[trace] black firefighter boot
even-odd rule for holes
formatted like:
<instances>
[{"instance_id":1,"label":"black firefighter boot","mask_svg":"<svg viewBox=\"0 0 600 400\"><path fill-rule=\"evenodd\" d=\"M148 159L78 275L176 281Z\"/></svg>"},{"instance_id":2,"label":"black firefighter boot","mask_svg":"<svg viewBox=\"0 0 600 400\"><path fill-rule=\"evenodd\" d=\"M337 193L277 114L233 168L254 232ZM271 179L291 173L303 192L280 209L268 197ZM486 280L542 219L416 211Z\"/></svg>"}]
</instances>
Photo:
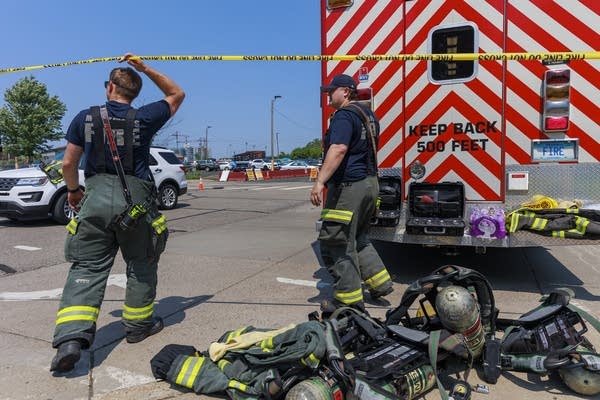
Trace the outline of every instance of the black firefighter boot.
<instances>
[{"instance_id":1,"label":"black firefighter boot","mask_svg":"<svg viewBox=\"0 0 600 400\"><path fill-rule=\"evenodd\" d=\"M161 331L164 327L163 321L161 317L153 317L153 325L147 328L141 329L130 330L126 331L126 339L127 343L137 343L142 341L148 337L157 333Z\"/></svg>"},{"instance_id":2,"label":"black firefighter boot","mask_svg":"<svg viewBox=\"0 0 600 400\"><path fill-rule=\"evenodd\" d=\"M62 372L62 373L71 371L74 367L77 362L80 358L81 352L81 343L77 340L70 340L60 344L58 348L57 353L53 359L51 363L50 371Z\"/></svg>"}]
</instances>

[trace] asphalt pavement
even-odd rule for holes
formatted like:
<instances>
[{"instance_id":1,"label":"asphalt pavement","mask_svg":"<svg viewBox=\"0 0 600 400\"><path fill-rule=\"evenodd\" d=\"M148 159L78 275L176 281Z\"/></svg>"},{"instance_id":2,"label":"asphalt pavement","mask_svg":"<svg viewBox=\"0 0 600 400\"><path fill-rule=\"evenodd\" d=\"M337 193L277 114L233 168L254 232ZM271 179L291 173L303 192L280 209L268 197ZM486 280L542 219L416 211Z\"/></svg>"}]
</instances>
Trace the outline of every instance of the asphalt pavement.
<instances>
[{"instance_id":1,"label":"asphalt pavement","mask_svg":"<svg viewBox=\"0 0 600 400\"><path fill-rule=\"evenodd\" d=\"M66 374L49 373L49 362L55 353L51 343L58 300L69 266L63 263L0 277L0 399L147 399L198 399L198 395L153 379L149 365L150 359L167 343L190 344L203 351L226 331L247 325L275 328L308 320L307 316L329 292L331 280L318 260L315 225L321 210L310 205L307 199L310 183L262 183L263 187L205 181L205 190L198 190L194 182L190 182L190 195L182 199L182 209L168 215L177 231L170 237L167 249L160 261L156 312L165 318L166 327L162 332L137 344L126 344L120 318L124 296L123 263L120 257L113 269L99 318L96 340L90 351L85 351L74 371ZM578 304L597 314L600 295L600 270L596 263L599 253L597 246L553 249L492 249L484 256L465 251L458 255L444 254L435 249L377 243L377 247L390 271L396 291L388 297L389 303L367 304L372 316L383 318L388 309L398 304L404 290L411 282L444 264L456 264L477 269L489 278L495 289L496 303L504 316L513 318L537 306L541 294L559 286L569 286L575 290ZM504 372L497 385L490 385L490 394L474 393L472 399L579 399L555 377L542 377L533 374ZM470 374L469 384L484 383L476 370ZM591 331L588 337L600 348L600 335ZM433 390L425 398L438 399L440 394ZM202 230L191 229L196 224L202 224Z\"/></svg>"}]
</instances>

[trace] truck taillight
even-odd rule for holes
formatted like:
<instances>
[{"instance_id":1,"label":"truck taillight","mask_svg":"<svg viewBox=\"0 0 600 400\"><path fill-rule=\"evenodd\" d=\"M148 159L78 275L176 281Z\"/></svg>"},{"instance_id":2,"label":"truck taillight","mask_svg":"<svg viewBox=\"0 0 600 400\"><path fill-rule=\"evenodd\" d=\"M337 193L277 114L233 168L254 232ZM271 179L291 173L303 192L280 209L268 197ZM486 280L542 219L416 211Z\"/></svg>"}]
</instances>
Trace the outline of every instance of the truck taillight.
<instances>
[{"instance_id":1,"label":"truck taillight","mask_svg":"<svg viewBox=\"0 0 600 400\"><path fill-rule=\"evenodd\" d=\"M372 110L374 109L373 96L373 91L371 87L367 87L369 88L361 88L357 89L357 101L363 104Z\"/></svg>"},{"instance_id":2,"label":"truck taillight","mask_svg":"<svg viewBox=\"0 0 600 400\"><path fill-rule=\"evenodd\" d=\"M544 75L543 90L543 132L563 132L567 130L569 126L570 102L570 69L566 68L562 69L553 69L545 71Z\"/></svg>"},{"instance_id":3,"label":"truck taillight","mask_svg":"<svg viewBox=\"0 0 600 400\"><path fill-rule=\"evenodd\" d=\"M345 8L353 5L354 0L327 0L327 8L330 10L341 8Z\"/></svg>"}]
</instances>

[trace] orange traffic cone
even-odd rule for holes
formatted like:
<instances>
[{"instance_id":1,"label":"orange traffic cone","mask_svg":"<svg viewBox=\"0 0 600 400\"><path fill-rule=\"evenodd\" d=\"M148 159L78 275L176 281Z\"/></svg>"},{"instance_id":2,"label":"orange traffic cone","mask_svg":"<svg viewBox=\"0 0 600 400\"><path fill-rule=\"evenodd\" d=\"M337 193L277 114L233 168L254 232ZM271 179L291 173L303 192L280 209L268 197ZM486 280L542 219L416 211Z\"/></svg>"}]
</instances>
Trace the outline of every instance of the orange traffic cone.
<instances>
[{"instance_id":1,"label":"orange traffic cone","mask_svg":"<svg viewBox=\"0 0 600 400\"><path fill-rule=\"evenodd\" d=\"M198 189L200 190L204 190L205 188L202 178L200 176L200 180L198 184Z\"/></svg>"}]
</instances>

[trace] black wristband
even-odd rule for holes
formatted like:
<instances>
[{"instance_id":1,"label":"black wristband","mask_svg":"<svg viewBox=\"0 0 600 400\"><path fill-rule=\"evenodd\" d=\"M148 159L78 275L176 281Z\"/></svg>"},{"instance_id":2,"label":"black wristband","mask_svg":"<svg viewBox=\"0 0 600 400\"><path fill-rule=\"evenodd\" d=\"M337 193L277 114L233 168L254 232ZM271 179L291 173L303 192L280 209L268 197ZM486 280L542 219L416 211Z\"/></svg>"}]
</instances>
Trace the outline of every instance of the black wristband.
<instances>
[{"instance_id":1,"label":"black wristband","mask_svg":"<svg viewBox=\"0 0 600 400\"><path fill-rule=\"evenodd\" d=\"M67 188L67 192L71 193L75 193L81 190L80 189L78 186L76 189L71 189Z\"/></svg>"}]
</instances>

